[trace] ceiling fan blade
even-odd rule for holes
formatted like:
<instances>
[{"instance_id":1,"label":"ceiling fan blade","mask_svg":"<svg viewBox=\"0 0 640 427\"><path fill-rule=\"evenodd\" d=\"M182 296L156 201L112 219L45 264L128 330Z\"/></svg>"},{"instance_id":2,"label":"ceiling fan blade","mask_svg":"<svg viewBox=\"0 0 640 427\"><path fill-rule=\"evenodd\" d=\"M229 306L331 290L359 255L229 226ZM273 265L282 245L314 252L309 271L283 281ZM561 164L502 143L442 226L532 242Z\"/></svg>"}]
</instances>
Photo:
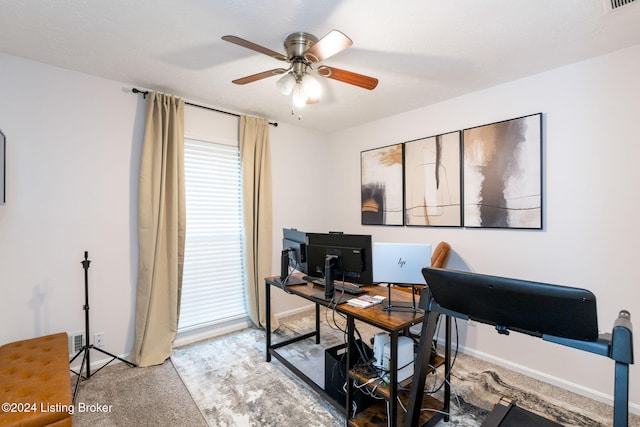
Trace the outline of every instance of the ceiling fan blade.
<instances>
[{"instance_id":1,"label":"ceiling fan blade","mask_svg":"<svg viewBox=\"0 0 640 427\"><path fill-rule=\"evenodd\" d=\"M287 69L280 68L266 71L248 76L233 80L232 82L239 85L243 85L249 83L276 75L282 74L288 71Z\"/></svg>"},{"instance_id":2,"label":"ceiling fan blade","mask_svg":"<svg viewBox=\"0 0 640 427\"><path fill-rule=\"evenodd\" d=\"M372 90L378 85L378 79L360 74L328 66L320 66L317 70L318 74L324 77L336 80L353 85L370 90Z\"/></svg>"},{"instance_id":3,"label":"ceiling fan blade","mask_svg":"<svg viewBox=\"0 0 640 427\"><path fill-rule=\"evenodd\" d=\"M307 60L314 63L322 61L339 52L351 46L353 43L351 39L341 32L337 30L333 30L323 37L303 53L303 57Z\"/></svg>"},{"instance_id":4,"label":"ceiling fan blade","mask_svg":"<svg viewBox=\"0 0 640 427\"><path fill-rule=\"evenodd\" d=\"M285 61L287 60L286 56L282 54L267 48L246 40L235 36L230 35L222 36L222 40L241 46L272 57L276 59Z\"/></svg>"}]
</instances>

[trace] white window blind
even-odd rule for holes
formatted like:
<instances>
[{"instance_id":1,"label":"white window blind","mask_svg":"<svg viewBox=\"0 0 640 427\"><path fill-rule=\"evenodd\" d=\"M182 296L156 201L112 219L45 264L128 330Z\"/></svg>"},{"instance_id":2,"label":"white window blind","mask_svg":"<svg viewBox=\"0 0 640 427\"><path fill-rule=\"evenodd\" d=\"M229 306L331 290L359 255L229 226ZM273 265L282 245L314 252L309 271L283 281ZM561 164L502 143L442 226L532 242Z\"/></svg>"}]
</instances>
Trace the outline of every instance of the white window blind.
<instances>
[{"instance_id":1,"label":"white window blind","mask_svg":"<svg viewBox=\"0 0 640 427\"><path fill-rule=\"evenodd\" d=\"M246 317L244 280L242 232L241 183L239 152L237 147L185 139L185 184L187 219L184 270L179 327L180 332Z\"/></svg>"}]
</instances>

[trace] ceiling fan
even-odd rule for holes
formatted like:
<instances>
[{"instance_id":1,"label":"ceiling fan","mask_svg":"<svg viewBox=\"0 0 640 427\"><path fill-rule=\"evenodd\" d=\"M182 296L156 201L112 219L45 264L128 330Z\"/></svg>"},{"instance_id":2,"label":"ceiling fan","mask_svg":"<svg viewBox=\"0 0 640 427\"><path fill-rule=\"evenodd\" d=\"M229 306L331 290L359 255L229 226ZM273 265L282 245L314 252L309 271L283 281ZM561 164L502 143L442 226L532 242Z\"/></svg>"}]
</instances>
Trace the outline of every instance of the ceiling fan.
<instances>
[{"instance_id":1,"label":"ceiling fan","mask_svg":"<svg viewBox=\"0 0 640 427\"><path fill-rule=\"evenodd\" d=\"M372 77L333 67L322 65L315 67L318 63L344 50L353 44L352 40L340 31L333 30L319 40L313 35L303 32L296 32L288 35L284 41L285 54L280 53L233 35L222 36L223 40L255 51L290 64L288 68L277 68L233 80L233 83L242 85L277 75L286 74L276 82L276 86L286 95L293 94L293 101L295 106L300 107L306 103L311 104L319 101L320 91L320 85L309 72L313 69L320 76L371 90L377 86L378 80Z\"/></svg>"}]
</instances>

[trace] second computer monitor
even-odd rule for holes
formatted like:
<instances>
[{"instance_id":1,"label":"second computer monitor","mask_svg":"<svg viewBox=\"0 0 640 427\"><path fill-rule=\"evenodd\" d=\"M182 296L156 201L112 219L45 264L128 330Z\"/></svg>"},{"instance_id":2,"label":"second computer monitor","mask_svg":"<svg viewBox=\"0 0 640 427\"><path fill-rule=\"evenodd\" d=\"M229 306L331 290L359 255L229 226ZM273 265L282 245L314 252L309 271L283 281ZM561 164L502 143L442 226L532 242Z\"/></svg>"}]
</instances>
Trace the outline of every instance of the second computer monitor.
<instances>
[{"instance_id":1,"label":"second computer monitor","mask_svg":"<svg viewBox=\"0 0 640 427\"><path fill-rule=\"evenodd\" d=\"M303 273L307 274L306 249L306 233L293 228L284 228L283 231L283 245L282 243L283 251L287 252L288 263L290 267L295 269Z\"/></svg>"},{"instance_id":2,"label":"second computer monitor","mask_svg":"<svg viewBox=\"0 0 640 427\"><path fill-rule=\"evenodd\" d=\"M307 275L322 278L324 274L325 260L328 255L337 257L334 264L335 279L365 285L370 285L373 279L372 262L372 240L370 235L364 235L333 233L306 233Z\"/></svg>"}]
</instances>

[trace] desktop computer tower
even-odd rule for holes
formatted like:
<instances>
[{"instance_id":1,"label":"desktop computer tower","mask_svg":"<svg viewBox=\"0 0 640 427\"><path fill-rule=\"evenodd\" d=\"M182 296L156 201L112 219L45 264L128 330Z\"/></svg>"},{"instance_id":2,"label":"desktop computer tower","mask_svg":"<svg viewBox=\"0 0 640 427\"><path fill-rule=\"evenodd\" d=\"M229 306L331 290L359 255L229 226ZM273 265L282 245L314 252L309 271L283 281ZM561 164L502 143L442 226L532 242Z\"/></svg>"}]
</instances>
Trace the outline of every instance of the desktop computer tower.
<instances>
[{"instance_id":1,"label":"desktop computer tower","mask_svg":"<svg viewBox=\"0 0 640 427\"><path fill-rule=\"evenodd\" d=\"M398 339L398 358L397 365L398 369L397 376L397 381L401 382L412 376L414 372L414 343L411 338L401 335ZM385 381L389 381L390 377L389 371L390 367L390 361L391 347L390 338L388 333L381 332L374 336L374 347L373 351L374 365L380 369L387 372L383 377Z\"/></svg>"}]
</instances>

